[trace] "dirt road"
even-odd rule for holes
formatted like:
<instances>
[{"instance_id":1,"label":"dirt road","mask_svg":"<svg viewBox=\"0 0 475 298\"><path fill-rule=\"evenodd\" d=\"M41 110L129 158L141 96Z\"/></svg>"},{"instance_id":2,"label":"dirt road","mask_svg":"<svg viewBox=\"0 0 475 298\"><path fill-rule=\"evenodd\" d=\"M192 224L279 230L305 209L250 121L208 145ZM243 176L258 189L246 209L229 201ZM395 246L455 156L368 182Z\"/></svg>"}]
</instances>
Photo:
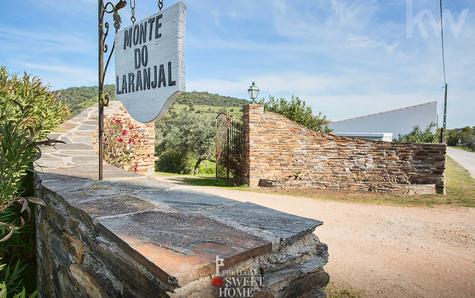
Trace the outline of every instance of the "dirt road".
<instances>
[{"instance_id":1,"label":"dirt road","mask_svg":"<svg viewBox=\"0 0 475 298\"><path fill-rule=\"evenodd\" d=\"M344 284L363 292L364 296L373 297L475 297L475 208L457 208L439 207L433 208L380 206L308 199L219 188L178 185L175 187L201 191L240 201L247 201L285 212L324 221L324 225L316 230L317 236L329 246L330 260L326 268L336 285ZM169 182L174 179L161 177Z\"/></svg>"}]
</instances>

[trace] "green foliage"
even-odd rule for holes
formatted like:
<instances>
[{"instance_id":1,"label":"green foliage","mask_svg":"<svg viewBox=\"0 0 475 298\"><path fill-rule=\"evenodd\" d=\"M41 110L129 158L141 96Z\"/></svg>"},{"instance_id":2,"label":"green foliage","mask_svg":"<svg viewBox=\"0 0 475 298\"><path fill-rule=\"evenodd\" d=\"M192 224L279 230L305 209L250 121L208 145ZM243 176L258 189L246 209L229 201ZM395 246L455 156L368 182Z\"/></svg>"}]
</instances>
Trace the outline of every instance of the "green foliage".
<instances>
[{"instance_id":1,"label":"green foliage","mask_svg":"<svg viewBox=\"0 0 475 298\"><path fill-rule=\"evenodd\" d=\"M314 115L311 107L307 105L305 101L297 97L293 96L291 100L289 101L284 98L276 99L275 97L271 97L267 100L263 99L255 102L256 103L264 105L265 111L275 112L284 116L291 120L308 128L315 131L324 132L328 132L332 131L326 126L329 122L323 114L319 113L318 115Z\"/></svg>"},{"instance_id":2,"label":"green foliage","mask_svg":"<svg viewBox=\"0 0 475 298\"><path fill-rule=\"evenodd\" d=\"M98 89L95 85L94 87L73 87L56 91L56 93L61 101L68 106L71 111L73 116L78 114L82 111L98 102ZM111 100L115 100L115 85L105 85L104 90L105 94L109 94Z\"/></svg>"},{"instance_id":3,"label":"green foliage","mask_svg":"<svg viewBox=\"0 0 475 298\"><path fill-rule=\"evenodd\" d=\"M475 150L475 126L472 127L468 126L467 127L456 129L451 129L446 132L447 145L452 146L460 145L464 146L473 150Z\"/></svg>"},{"instance_id":4,"label":"green foliage","mask_svg":"<svg viewBox=\"0 0 475 298\"><path fill-rule=\"evenodd\" d=\"M7 289L9 289L11 293L12 292L16 292L16 293L20 292L24 289L20 287L22 279L22 273L26 267L22 267L19 260L18 260L14 266L9 266L3 265L2 269L5 269L0 271L1 274Z\"/></svg>"},{"instance_id":5,"label":"green foliage","mask_svg":"<svg viewBox=\"0 0 475 298\"><path fill-rule=\"evenodd\" d=\"M182 152L176 151L165 151L160 155L156 165L157 165L157 170L163 172L183 174L189 174L193 172L194 167L196 160L188 154Z\"/></svg>"},{"instance_id":6,"label":"green foliage","mask_svg":"<svg viewBox=\"0 0 475 298\"><path fill-rule=\"evenodd\" d=\"M25 288L18 288L19 283L20 285L22 272L25 269L21 267L18 261L15 266L12 268L4 264L0 264L0 276L3 276L2 280L3 280L0 284L0 298L6 298L10 297L17 298L35 298L38 294L38 290L33 291L29 296Z\"/></svg>"},{"instance_id":7,"label":"green foliage","mask_svg":"<svg viewBox=\"0 0 475 298\"><path fill-rule=\"evenodd\" d=\"M4 113L6 111L0 111L0 213L11 205L22 192L22 180L26 175L32 164L39 156L39 150L34 141L35 135L28 130L21 130L19 125L5 119L9 116Z\"/></svg>"},{"instance_id":8,"label":"green foliage","mask_svg":"<svg viewBox=\"0 0 475 298\"><path fill-rule=\"evenodd\" d=\"M200 164L200 165L197 172L198 175L205 176L214 175L216 170L216 163L212 161L208 160L204 161Z\"/></svg>"},{"instance_id":9,"label":"green foliage","mask_svg":"<svg viewBox=\"0 0 475 298\"><path fill-rule=\"evenodd\" d=\"M162 154L166 152L175 152L182 157L188 157L190 156L196 160L196 162L193 168L196 173L202 161L210 159L213 155L215 132L213 120L193 112L189 109L179 113L172 112L164 119L157 122L157 138L158 142L156 146L156 152L160 159ZM160 166L158 170L165 171Z\"/></svg>"},{"instance_id":10,"label":"green foliage","mask_svg":"<svg viewBox=\"0 0 475 298\"><path fill-rule=\"evenodd\" d=\"M69 111L67 107L59 101L57 95L49 91L47 86L43 85L40 79L25 74L21 77L14 75L10 75L5 67L0 67L0 108L4 111L8 110L9 121L17 123L20 129L29 130L35 133L35 139L42 139L69 116Z\"/></svg>"},{"instance_id":11,"label":"green foliage","mask_svg":"<svg viewBox=\"0 0 475 298\"><path fill-rule=\"evenodd\" d=\"M34 218L32 218L19 230L14 233L12 237L5 242L0 242L0 257L1 255L0 264L5 262L5 270L0 271L0 280L7 284L10 294L17 293L25 288L28 293L32 293L36 287L36 262L35 227ZM18 215L20 211L20 206L16 203L0 213L0 222L7 222L19 226L20 222Z\"/></svg>"},{"instance_id":12,"label":"green foliage","mask_svg":"<svg viewBox=\"0 0 475 298\"><path fill-rule=\"evenodd\" d=\"M2 295L6 295L16 297L26 297L27 292L31 293L35 286L35 243L34 222L29 220L30 209L27 200L19 197L33 195L25 191L31 191L31 178L28 174L34 161L40 156L38 142L44 140L51 131L68 117L69 112L66 106L60 102L57 95L49 91L47 86L43 85L39 79L33 78L26 74L21 77L9 74L4 66L0 70L0 240L0 255L3 269L0 273Z\"/></svg>"},{"instance_id":13,"label":"green foliage","mask_svg":"<svg viewBox=\"0 0 475 298\"><path fill-rule=\"evenodd\" d=\"M177 104L190 105L203 105L217 107L229 107L242 106L249 103L247 100L235 98L233 97L223 96L206 92L199 92L193 91L195 92L185 92L178 97L176 101Z\"/></svg>"},{"instance_id":14,"label":"green foliage","mask_svg":"<svg viewBox=\"0 0 475 298\"><path fill-rule=\"evenodd\" d=\"M405 143L437 143L438 141L438 135L435 131L436 124L435 123L431 123L425 130L421 130L419 126L414 127L414 128L409 134L401 136L401 134L396 141L398 142Z\"/></svg>"}]
</instances>

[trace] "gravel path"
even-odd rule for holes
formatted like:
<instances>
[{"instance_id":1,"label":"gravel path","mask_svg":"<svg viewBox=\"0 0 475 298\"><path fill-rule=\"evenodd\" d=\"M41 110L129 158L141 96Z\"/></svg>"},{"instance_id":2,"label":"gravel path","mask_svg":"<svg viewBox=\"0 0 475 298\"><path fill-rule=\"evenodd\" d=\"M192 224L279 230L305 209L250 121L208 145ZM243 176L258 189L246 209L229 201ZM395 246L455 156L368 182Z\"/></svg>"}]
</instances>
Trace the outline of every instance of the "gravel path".
<instances>
[{"instance_id":1,"label":"gravel path","mask_svg":"<svg viewBox=\"0 0 475 298\"><path fill-rule=\"evenodd\" d=\"M453 159L460 165L469 171L473 179L474 178L475 180L475 152L470 152L459 149L452 148L448 147L448 155Z\"/></svg>"},{"instance_id":2,"label":"gravel path","mask_svg":"<svg viewBox=\"0 0 475 298\"><path fill-rule=\"evenodd\" d=\"M185 186L176 184L178 188L190 189L218 195L240 201L248 201L288 213L324 221L324 225L315 231L321 240L329 245L330 260L326 268L335 284L344 283L370 297L475 297L475 208L460 208L438 207L433 208L380 206L320 200L232 190L210 187ZM173 181L171 177L161 177L157 179Z\"/></svg>"}]
</instances>

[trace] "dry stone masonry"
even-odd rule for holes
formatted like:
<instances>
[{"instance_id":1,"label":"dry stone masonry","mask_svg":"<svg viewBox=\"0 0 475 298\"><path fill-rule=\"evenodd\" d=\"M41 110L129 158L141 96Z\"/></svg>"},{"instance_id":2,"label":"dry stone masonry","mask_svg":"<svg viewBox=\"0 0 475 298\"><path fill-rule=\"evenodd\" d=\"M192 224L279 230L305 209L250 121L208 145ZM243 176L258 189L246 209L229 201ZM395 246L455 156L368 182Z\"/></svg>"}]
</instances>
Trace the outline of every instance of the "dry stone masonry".
<instances>
[{"instance_id":1,"label":"dry stone masonry","mask_svg":"<svg viewBox=\"0 0 475 298\"><path fill-rule=\"evenodd\" d=\"M386 192L406 194L429 194L437 192L441 194L445 193L445 166L446 144L410 144L370 141L341 137L330 134L319 133L308 129L280 115L264 111L262 106L253 104L244 107L245 158L244 163L246 181L251 187L262 186L266 187L307 188L341 191Z\"/></svg>"},{"instance_id":2,"label":"dry stone masonry","mask_svg":"<svg viewBox=\"0 0 475 298\"><path fill-rule=\"evenodd\" d=\"M108 165L104 166L105 181L97 181L97 158L93 145L98 109L90 108L66 123L53 137L65 140L67 144L42 148L43 154L35 168L36 194L47 205L36 209L38 281L41 297L216 297L223 296L223 288L213 287L217 256L223 259L222 275L238 272L251 272L260 281L246 288L255 297L324 297L323 290L330 278L323 268L328 260L327 246L321 242L313 232L321 222L279 212L253 204L239 202L196 192L177 190L171 185ZM230 288L226 292L232 294Z\"/></svg>"}]
</instances>

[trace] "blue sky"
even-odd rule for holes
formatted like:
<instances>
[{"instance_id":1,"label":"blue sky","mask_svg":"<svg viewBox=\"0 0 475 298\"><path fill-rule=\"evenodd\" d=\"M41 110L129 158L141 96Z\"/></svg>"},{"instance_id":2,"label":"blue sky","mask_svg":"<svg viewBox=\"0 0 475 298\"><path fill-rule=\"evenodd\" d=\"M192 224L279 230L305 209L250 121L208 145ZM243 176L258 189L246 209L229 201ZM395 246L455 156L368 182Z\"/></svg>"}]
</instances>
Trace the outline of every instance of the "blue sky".
<instances>
[{"instance_id":1,"label":"blue sky","mask_svg":"<svg viewBox=\"0 0 475 298\"><path fill-rule=\"evenodd\" d=\"M221 94L247 98L247 89L253 80L261 88L261 96L289 97L296 95L306 100L315 110L335 120L436 100L441 111L443 83L438 22L438 0L196 0L187 0L188 12L186 46L187 90L208 91ZM40 77L54 89L67 87L97 84L97 30L96 24L97 4L95 0L2 0L0 26L0 65L6 65L13 72L28 72ZM475 124L475 0L445 0L447 72L449 88L448 127L458 127ZM141 19L157 11L157 2L150 0L137 0L137 18ZM124 26L129 24L129 10L123 11ZM165 7L178 1L165 0ZM107 78L112 82L114 67Z\"/></svg>"}]
</instances>

